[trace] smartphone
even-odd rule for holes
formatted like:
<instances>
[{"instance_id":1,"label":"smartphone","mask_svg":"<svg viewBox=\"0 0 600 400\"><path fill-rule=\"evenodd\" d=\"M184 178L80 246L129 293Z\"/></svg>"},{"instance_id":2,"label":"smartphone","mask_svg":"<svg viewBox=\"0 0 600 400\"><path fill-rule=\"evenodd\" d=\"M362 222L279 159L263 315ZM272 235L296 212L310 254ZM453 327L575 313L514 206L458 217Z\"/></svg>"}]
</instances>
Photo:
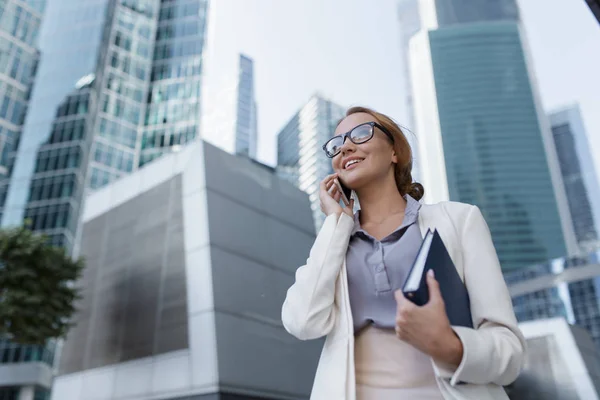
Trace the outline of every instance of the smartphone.
<instances>
[{"instance_id":1,"label":"smartphone","mask_svg":"<svg viewBox=\"0 0 600 400\"><path fill-rule=\"evenodd\" d=\"M349 206L350 204L351 193L351 189L347 188L340 180L336 178L335 183L339 190L341 194L341 198L343 202L346 206Z\"/></svg>"}]
</instances>

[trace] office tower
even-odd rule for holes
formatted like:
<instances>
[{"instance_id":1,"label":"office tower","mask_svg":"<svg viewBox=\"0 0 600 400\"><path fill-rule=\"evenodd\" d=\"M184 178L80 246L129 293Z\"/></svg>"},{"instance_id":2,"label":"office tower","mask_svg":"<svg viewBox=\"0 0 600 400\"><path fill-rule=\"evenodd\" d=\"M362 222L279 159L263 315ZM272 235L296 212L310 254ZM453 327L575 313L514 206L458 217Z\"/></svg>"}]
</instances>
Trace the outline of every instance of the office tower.
<instances>
[{"instance_id":1,"label":"office tower","mask_svg":"<svg viewBox=\"0 0 600 400\"><path fill-rule=\"evenodd\" d=\"M405 86L405 106L407 117L407 121L398 121L405 130L405 134L411 146L413 154L413 167L412 176L415 181L420 181L419 170L419 161L420 163L418 148L419 144L415 132L415 123L414 106L412 84L408 54L409 54L409 45L411 37L418 33L421 28L421 24L419 14L419 0L400 0L398 7L398 15L400 26L400 35L402 58L402 63Z\"/></svg>"},{"instance_id":2,"label":"office tower","mask_svg":"<svg viewBox=\"0 0 600 400\"><path fill-rule=\"evenodd\" d=\"M254 80L254 64L252 59L245 55L240 54L235 76L225 83L225 87L220 90L212 98L208 99L206 108L203 118L203 139L232 154L244 155L256 159L258 133L257 132L257 110Z\"/></svg>"},{"instance_id":3,"label":"office tower","mask_svg":"<svg viewBox=\"0 0 600 400\"><path fill-rule=\"evenodd\" d=\"M275 170L244 157L236 157L202 141L198 141L102 188L89 196L82 217L83 224L80 252L87 260L87 267L81 280L82 298L78 304L75 325L65 340L52 393L53 400L224 399L291 399L308 398L321 346L319 341L303 342L293 339L280 325L281 306L298 266L304 263L314 239L312 216L307 195L275 175Z\"/></svg>"},{"instance_id":4,"label":"office tower","mask_svg":"<svg viewBox=\"0 0 600 400\"><path fill-rule=\"evenodd\" d=\"M0 221L4 213L10 179L13 174L18 144L23 145L23 130L24 120L30 103L34 80L39 62L40 28L45 14L46 0L2 0L0 4ZM52 380L52 368L55 353L54 342L46 346L18 345L0 337L0 399L11 399L30 400L47 398Z\"/></svg>"},{"instance_id":5,"label":"office tower","mask_svg":"<svg viewBox=\"0 0 600 400\"><path fill-rule=\"evenodd\" d=\"M590 9L598 21L600 22L600 0L586 0L587 3Z\"/></svg>"},{"instance_id":6,"label":"office tower","mask_svg":"<svg viewBox=\"0 0 600 400\"><path fill-rule=\"evenodd\" d=\"M580 113L579 107L575 105L552 113L549 115L554 142L559 161L573 225L576 238L580 249L584 252L588 252L600 247L600 243L598 239L598 232L600 228L600 185L590 150L590 146Z\"/></svg>"},{"instance_id":7,"label":"office tower","mask_svg":"<svg viewBox=\"0 0 600 400\"><path fill-rule=\"evenodd\" d=\"M71 250L77 241L80 208L88 191L97 189L123 175L131 172L167 152L178 150L180 146L193 140L199 135L202 56L208 2L204 0L166 1L98 0L86 1L67 0L49 2L47 23L42 34L42 58L9 191L3 225L20 224L25 217L31 221L34 230L48 234L53 243Z\"/></svg>"},{"instance_id":8,"label":"office tower","mask_svg":"<svg viewBox=\"0 0 600 400\"><path fill-rule=\"evenodd\" d=\"M425 189L425 202L452 200L475 204L480 207L489 225L503 268L509 270L575 252L576 244L557 159L548 125L539 100L515 0L421 0L417 3L422 28L409 41L409 57L416 131L419 143L420 177Z\"/></svg>"},{"instance_id":9,"label":"office tower","mask_svg":"<svg viewBox=\"0 0 600 400\"><path fill-rule=\"evenodd\" d=\"M0 221L2 217L4 205L8 191L8 184L15 160L16 152L29 102L39 58L38 44L39 33L45 6L45 0L32 1L10 0L0 2Z\"/></svg>"},{"instance_id":10,"label":"office tower","mask_svg":"<svg viewBox=\"0 0 600 400\"><path fill-rule=\"evenodd\" d=\"M585 328L594 340L598 349L600 349L600 275L598 271L598 259L600 252L596 251L584 256L568 258L559 258L536 265L507 272L504 274L513 302L516 317L520 322L531 321L547 318L563 317L570 323Z\"/></svg>"},{"instance_id":11,"label":"office tower","mask_svg":"<svg viewBox=\"0 0 600 400\"><path fill-rule=\"evenodd\" d=\"M165 153L177 149L200 135L202 72L203 57L209 0L160 0L160 9L155 17L157 26L154 44L154 49L149 51L153 58L141 145L141 152L137 164L141 166Z\"/></svg>"},{"instance_id":12,"label":"office tower","mask_svg":"<svg viewBox=\"0 0 600 400\"><path fill-rule=\"evenodd\" d=\"M322 145L333 135L336 125L345 116L345 109L320 95L316 94L301 108L278 134L277 165L278 175L294 184L309 195L317 232L325 218L320 209L319 192L319 184L325 177L333 172L331 161L323 152Z\"/></svg>"}]
</instances>

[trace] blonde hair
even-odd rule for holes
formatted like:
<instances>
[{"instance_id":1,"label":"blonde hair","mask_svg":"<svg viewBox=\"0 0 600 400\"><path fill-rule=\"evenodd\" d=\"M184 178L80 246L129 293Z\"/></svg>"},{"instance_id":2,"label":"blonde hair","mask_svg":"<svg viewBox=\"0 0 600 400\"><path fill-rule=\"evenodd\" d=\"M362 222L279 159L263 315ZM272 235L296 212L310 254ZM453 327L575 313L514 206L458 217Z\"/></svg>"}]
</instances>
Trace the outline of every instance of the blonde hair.
<instances>
[{"instance_id":1,"label":"blonde hair","mask_svg":"<svg viewBox=\"0 0 600 400\"><path fill-rule=\"evenodd\" d=\"M356 106L349 108L346 112L346 117L358 113L365 113L370 115L390 133L391 133L394 139L394 147L398 160L395 166L394 171L395 180L398 190L402 196L408 195L416 200L420 200L424 194L424 188L419 182L413 182L412 171L413 160L411 147L400 126L389 117L381 113L365 107Z\"/></svg>"}]
</instances>

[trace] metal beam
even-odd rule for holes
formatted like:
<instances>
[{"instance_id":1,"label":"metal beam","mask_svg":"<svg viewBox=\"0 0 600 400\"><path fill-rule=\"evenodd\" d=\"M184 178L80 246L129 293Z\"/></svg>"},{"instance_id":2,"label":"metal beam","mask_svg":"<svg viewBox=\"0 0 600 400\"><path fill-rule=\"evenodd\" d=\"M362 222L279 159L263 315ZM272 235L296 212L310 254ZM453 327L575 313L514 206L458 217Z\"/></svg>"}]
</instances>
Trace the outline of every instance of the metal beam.
<instances>
[{"instance_id":1,"label":"metal beam","mask_svg":"<svg viewBox=\"0 0 600 400\"><path fill-rule=\"evenodd\" d=\"M568 283L591 279L600 276L600 264L589 264L584 266L573 268L569 268L558 274L550 274L509 285L509 290L511 297L519 296L555 287L561 283Z\"/></svg>"}]
</instances>

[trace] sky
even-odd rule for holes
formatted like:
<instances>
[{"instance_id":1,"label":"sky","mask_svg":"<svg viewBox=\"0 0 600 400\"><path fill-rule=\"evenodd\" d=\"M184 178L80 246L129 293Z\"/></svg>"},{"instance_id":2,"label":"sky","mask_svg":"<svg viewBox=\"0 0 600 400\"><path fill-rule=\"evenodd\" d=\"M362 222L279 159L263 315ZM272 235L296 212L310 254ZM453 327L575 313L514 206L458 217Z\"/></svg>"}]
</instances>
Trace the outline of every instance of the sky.
<instances>
[{"instance_id":1,"label":"sky","mask_svg":"<svg viewBox=\"0 0 600 400\"><path fill-rule=\"evenodd\" d=\"M404 101L405 83L402 68L403 56L400 44L400 30L396 0L217 0L211 2L205 69L205 100L217 93L235 71L240 52L254 59L255 87L258 110L259 138L258 159L273 166L276 162L276 135L314 93L319 93L343 106L365 105L389 115L401 123L407 118ZM600 48L600 26L583 0L518 0L544 109L550 111L575 103L580 105L597 171L600 177Z\"/></svg>"}]
</instances>

